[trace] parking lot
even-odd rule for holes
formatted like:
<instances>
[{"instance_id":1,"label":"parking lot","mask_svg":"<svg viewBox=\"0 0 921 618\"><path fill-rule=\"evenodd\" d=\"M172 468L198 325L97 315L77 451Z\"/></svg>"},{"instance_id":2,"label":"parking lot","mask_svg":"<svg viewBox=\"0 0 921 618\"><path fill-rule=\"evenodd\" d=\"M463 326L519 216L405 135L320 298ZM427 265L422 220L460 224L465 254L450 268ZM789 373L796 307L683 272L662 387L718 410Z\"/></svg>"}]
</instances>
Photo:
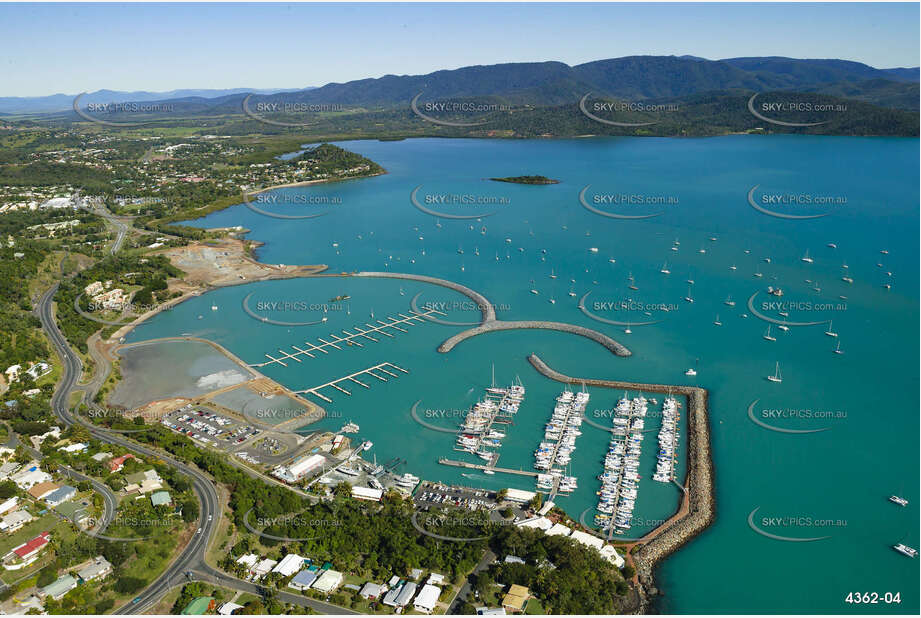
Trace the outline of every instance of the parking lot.
<instances>
[{"instance_id":1,"label":"parking lot","mask_svg":"<svg viewBox=\"0 0 921 618\"><path fill-rule=\"evenodd\" d=\"M473 510L494 508L496 504L496 492L479 489L449 486L437 483L423 482L413 498L417 506L424 510L431 506L454 506Z\"/></svg>"},{"instance_id":2,"label":"parking lot","mask_svg":"<svg viewBox=\"0 0 921 618\"><path fill-rule=\"evenodd\" d=\"M161 421L163 425L196 441L209 446L227 449L234 448L262 434L263 430L235 420L204 408L194 407L189 405L165 415Z\"/></svg>"}]
</instances>

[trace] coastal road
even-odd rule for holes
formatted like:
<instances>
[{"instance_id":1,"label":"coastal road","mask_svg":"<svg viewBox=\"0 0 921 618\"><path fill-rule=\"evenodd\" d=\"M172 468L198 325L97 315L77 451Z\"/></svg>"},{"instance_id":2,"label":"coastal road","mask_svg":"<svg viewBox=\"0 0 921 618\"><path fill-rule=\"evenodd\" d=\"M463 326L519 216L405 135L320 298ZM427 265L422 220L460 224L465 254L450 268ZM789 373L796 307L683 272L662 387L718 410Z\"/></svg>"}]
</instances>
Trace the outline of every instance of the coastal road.
<instances>
[{"instance_id":1,"label":"coastal road","mask_svg":"<svg viewBox=\"0 0 921 618\"><path fill-rule=\"evenodd\" d=\"M53 308L53 298L58 288L57 283L40 297L36 311L46 333L62 362L62 374L52 398L52 412L67 426L78 423L86 427L90 434L101 441L119 446L147 456L161 459L192 479L192 486L201 504L199 525L191 540L167 570L137 596L133 601L113 613L128 614L140 613L153 604L185 573L205 564L205 553L208 543L216 529L220 513L218 497L213 482L201 471L176 460L159 451L131 442L120 435L105 431L90 423L73 415L69 407L70 398L82 370L82 362L72 351L54 319Z\"/></svg>"},{"instance_id":2,"label":"coastal road","mask_svg":"<svg viewBox=\"0 0 921 618\"><path fill-rule=\"evenodd\" d=\"M108 432L72 414L69 408L69 401L82 371L82 362L72 351L54 319L52 301L58 286L54 285L40 298L36 311L48 336L62 361L63 369L61 379L52 398L52 411L66 425L80 423L94 438L149 456L158 458L192 479L192 486L201 504L199 525L192 539L170 566L131 602L113 612L120 615L144 613L174 586L190 581L207 581L226 587L259 595L263 587L226 574L208 565L205 556L209 541L215 535L220 514L219 499L213 481L199 469L182 463L163 453L130 441L119 434ZM276 596L282 602L311 608L322 614L354 614L358 612L284 591L277 591Z\"/></svg>"}]
</instances>

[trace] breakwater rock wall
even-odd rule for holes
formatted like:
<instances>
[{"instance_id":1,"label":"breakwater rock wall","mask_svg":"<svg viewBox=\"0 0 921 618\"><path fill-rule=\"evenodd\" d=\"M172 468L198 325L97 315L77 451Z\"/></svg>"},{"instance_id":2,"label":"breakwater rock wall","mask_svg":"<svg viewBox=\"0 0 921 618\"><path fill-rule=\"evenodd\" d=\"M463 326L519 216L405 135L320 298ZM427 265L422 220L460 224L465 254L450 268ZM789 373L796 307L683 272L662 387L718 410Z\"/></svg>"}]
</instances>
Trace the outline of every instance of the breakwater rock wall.
<instances>
[{"instance_id":1,"label":"breakwater rock wall","mask_svg":"<svg viewBox=\"0 0 921 618\"><path fill-rule=\"evenodd\" d=\"M428 276L404 273L363 271L352 274L356 277L387 278L419 281L444 287L458 292L468 297L475 302L482 315L482 319L481 324L496 320L495 308L488 300L485 296L465 286L451 281Z\"/></svg>"},{"instance_id":2,"label":"breakwater rock wall","mask_svg":"<svg viewBox=\"0 0 921 618\"><path fill-rule=\"evenodd\" d=\"M553 370L536 355L532 354L528 359L534 368L547 377L565 383L644 391L685 395L688 400L688 450L685 495L677 512L663 524L643 537L632 555L635 562L639 584L640 602L635 612L642 613L649 611L652 598L658 593L653 578L655 565L709 527L715 518L714 475L711 449L707 391L701 387L655 384L610 380L574 378Z\"/></svg>"},{"instance_id":3,"label":"breakwater rock wall","mask_svg":"<svg viewBox=\"0 0 921 618\"><path fill-rule=\"evenodd\" d=\"M452 350L456 345L469 338L488 332L508 330L529 329L551 330L570 333L588 338L599 343L618 356L624 357L632 355L630 350L612 338L597 331L584 327L565 323L541 321L514 321L494 320L456 334L448 339L439 346L438 351L443 353Z\"/></svg>"}]
</instances>

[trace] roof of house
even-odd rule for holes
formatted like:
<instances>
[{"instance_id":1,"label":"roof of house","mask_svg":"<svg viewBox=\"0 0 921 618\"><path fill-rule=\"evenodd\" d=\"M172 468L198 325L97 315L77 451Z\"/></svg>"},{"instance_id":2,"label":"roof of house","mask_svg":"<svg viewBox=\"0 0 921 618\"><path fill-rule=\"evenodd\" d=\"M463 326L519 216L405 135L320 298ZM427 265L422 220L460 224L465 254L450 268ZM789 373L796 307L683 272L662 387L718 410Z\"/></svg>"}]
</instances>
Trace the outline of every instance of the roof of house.
<instances>
[{"instance_id":1,"label":"roof of house","mask_svg":"<svg viewBox=\"0 0 921 618\"><path fill-rule=\"evenodd\" d=\"M437 603L439 597L441 593L441 589L436 586L429 584L424 585L414 601L414 605L419 608L433 609Z\"/></svg>"},{"instance_id":2,"label":"roof of house","mask_svg":"<svg viewBox=\"0 0 921 618\"><path fill-rule=\"evenodd\" d=\"M60 596L76 586L77 580L71 575L67 574L59 578L47 586L41 589L43 594L53 597Z\"/></svg>"},{"instance_id":3,"label":"roof of house","mask_svg":"<svg viewBox=\"0 0 921 618\"><path fill-rule=\"evenodd\" d=\"M342 575L340 572L333 570L326 570L320 575L314 583L313 587L321 591L330 590L339 584L342 579Z\"/></svg>"},{"instance_id":4,"label":"roof of house","mask_svg":"<svg viewBox=\"0 0 921 618\"><path fill-rule=\"evenodd\" d=\"M508 593L513 595L525 597L529 595L529 588L521 585L514 584L509 587Z\"/></svg>"},{"instance_id":5,"label":"roof of house","mask_svg":"<svg viewBox=\"0 0 921 618\"><path fill-rule=\"evenodd\" d=\"M502 603L504 607L509 607L516 610L522 610L526 602L526 598L522 596L510 594L506 594L503 599Z\"/></svg>"},{"instance_id":6,"label":"roof of house","mask_svg":"<svg viewBox=\"0 0 921 618\"><path fill-rule=\"evenodd\" d=\"M72 502L65 502L54 507L55 511L66 518L77 523L79 523L87 518L87 510L86 505L76 502L70 501Z\"/></svg>"},{"instance_id":7,"label":"roof of house","mask_svg":"<svg viewBox=\"0 0 921 618\"><path fill-rule=\"evenodd\" d=\"M304 570L295 575L290 584L295 584L306 588L310 587L317 577L316 571Z\"/></svg>"},{"instance_id":8,"label":"roof of house","mask_svg":"<svg viewBox=\"0 0 921 618\"><path fill-rule=\"evenodd\" d=\"M60 502L68 499L76 494L76 488L66 485L64 485L55 490L43 499L47 502Z\"/></svg>"},{"instance_id":9,"label":"roof of house","mask_svg":"<svg viewBox=\"0 0 921 618\"><path fill-rule=\"evenodd\" d=\"M287 554L271 571L279 573L286 577L294 574L299 571L302 567L305 559L297 554Z\"/></svg>"},{"instance_id":10,"label":"roof of house","mask_svg":"<svg viewBox=\"0 0 921 618\"><path fill-rule=\"evenodd\" d=\"M412 598L418 586L413 582L408 582L402 589L395 600L396 606L404 606L408 604Z\"/></svg>"},{"instance_id":11,"label":"roof of house","mask_svg":"<svg viewBox=\"0 0 921 618\"><path fill-rule=\"evenodd\" d=\"M375 597L379 596L381 591L382 585L372 582L367 582L361 589L359 594L364 597Z\"/></svg>"},{"instance_id":12,"label":"roof of house","mask_svg":"<svg viewBox=\"0 0 921 618\"><path fill-rule=\"evenodd\" d=\"M34 499L39 499L61 487L60 485L50 481L47 481L36 484L27 491Z\"/></svg>"},{"instance_id":13,"label":"roof of house","mask_svg":"<svg viewBox=\"0 0 921 618\"><path fill-rule=\"evenodd\" d=\"M151 501L154 506L165 505L170 504L171 500L170 494L166 491L159 491L151 494Z\"/></svg>"},{"instance_id":14,"label":"roof of house","mask_svg":"<svg viewBox=\"0 0 921 618\"><path fill-rule=\"evenodd\" d=\"M36 537L12 550L21 558L24 558L48 543L50 538L50 533L46 531Z\"/></svg>"},{"instance_id":15,"label":"roof of house","mask_svg":"<svg viewBox=\"0 0 921 618\"><path fill-rule=\"evenodd\" d=\"M112 565L102 556L97 556L92 563L77 572L78 577L85 581L89 581L97 577L101 574L111 569Z\"/></svg>"},{"instance_id":16,"label":"roof of house","mask_svg":"<svg viewBox=\"0 0 921 618\"><path fill-rule=\"evenodd\" d=\"M119 468L124 464L127 459L134 458L134 455L129 453L110 460L108 464L109 469L113 471Z\"/></svg>"}]
</instances>

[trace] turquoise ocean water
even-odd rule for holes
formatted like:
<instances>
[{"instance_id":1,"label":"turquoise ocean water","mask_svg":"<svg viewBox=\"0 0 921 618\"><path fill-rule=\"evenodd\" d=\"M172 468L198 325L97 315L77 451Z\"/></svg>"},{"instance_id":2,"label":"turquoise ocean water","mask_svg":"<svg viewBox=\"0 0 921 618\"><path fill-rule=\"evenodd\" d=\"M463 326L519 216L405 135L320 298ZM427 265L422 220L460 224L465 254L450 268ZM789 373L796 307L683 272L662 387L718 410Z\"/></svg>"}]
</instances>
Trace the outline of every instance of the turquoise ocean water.
<instances>
[{"instance_id":1,"label":"turquoise ocean water","mask_svg":"<svg viewBox=\"0 0 921 618\"><path fill-rule=\"evenodd\" d=\"M499 466L529 468L560 385L540 376L525 360L532 352L568 375L680 384L697 383L709 389L717 492L716 524L660 567L661 611L673 613L872 612L918 613L918 563L891 550L896 542L918 547L918 203L918 141L912 139L736 136L705 139L622 138L545 141L419 140L341 144L382 164L389 174L356 181L276 190L279 202L258 207L284 214L325 212L323 217L296 221L270 218L238 205L193 223L205 227L242 225L264 244L257 257L266 263L328 264L331 271L380 270L425 274L457 281L484 293L498 308L499 318L552 320L591 326L625 343L634 355L620 359L590 340L555 332L525 331L492 333L466 341L446 355L434 348L463 327L433 324L408 327L405 333L262 371L292 389L305 389L386 361L411 372L384 383L365 377L369 390L352 383L350 397L327 388L329 417L318 426L337 429L347 418L357 422L380 462L401 456L418 476L478 486L534 488L526 477L469 473L437 464L437 457L465 458L452 449L454 436L422 427L409 416L412 406L430 424L451 428L490 382L492 364L500 384L519 377L527 389L526 399L502 446ZM479 314L459 294L428 284L393 280L324 278L256 283L217 290L164 313L132 332L130 341L187 333L215 340L249 363L382 318L408 312L412 297L447 308L447 320L475 322ZM580 489L559 502L575 518L594 505L608 434L585 424L571 465ZM642 534L675 510L679 490L653 481L655 432L643 443L646 465L632 533ZM833 196L832 206L769 206L777 211L830 215L809 221L772 218L751 208L746 195L757 184L756 195ZM777 319L784 308L792 321L832 320L837 339L826 335L827 324L771 330L776 342L763 339L768 324L752 315L745 302L758 291L756 308ZM620 393L592 388L588 416L604 426ZM848 592L901 592L901 605L848 605ZM562 181L549 187L492 183L488 177L542 174ZM419 204L443 213L489 215L477 220L438 219L415 208L409 196L416 187ZM643 220L614 219L591 213L577 199L585 186L588 203L611 214L663 214ZM282 322L328 321L313 326L283 326L257 321L241 310L246 296L252 311ZM607 319L652 325L625 327L595 322L577 307L586 291L585 307ZM753 416L775 428L824 431L799 434L772 431L750 420L748 410L754 400ZM772 534L792 538L828 537L813 542L786 542L759 535L748 524ZM628 205L594 202L595 195L627 196ZM904 509L886 501L893 492L911 501ZM320 306L341 293L352 297L323 311ZM768 285L784 288L781 300L764 294ZM779 362L783 383L768 381ZM769 299L787 301L787 307L765 306ZM309 195L328 204L302 204ZM687 368L697 366L697 378L684 376Z\"/></svg>"}]
</instances>

